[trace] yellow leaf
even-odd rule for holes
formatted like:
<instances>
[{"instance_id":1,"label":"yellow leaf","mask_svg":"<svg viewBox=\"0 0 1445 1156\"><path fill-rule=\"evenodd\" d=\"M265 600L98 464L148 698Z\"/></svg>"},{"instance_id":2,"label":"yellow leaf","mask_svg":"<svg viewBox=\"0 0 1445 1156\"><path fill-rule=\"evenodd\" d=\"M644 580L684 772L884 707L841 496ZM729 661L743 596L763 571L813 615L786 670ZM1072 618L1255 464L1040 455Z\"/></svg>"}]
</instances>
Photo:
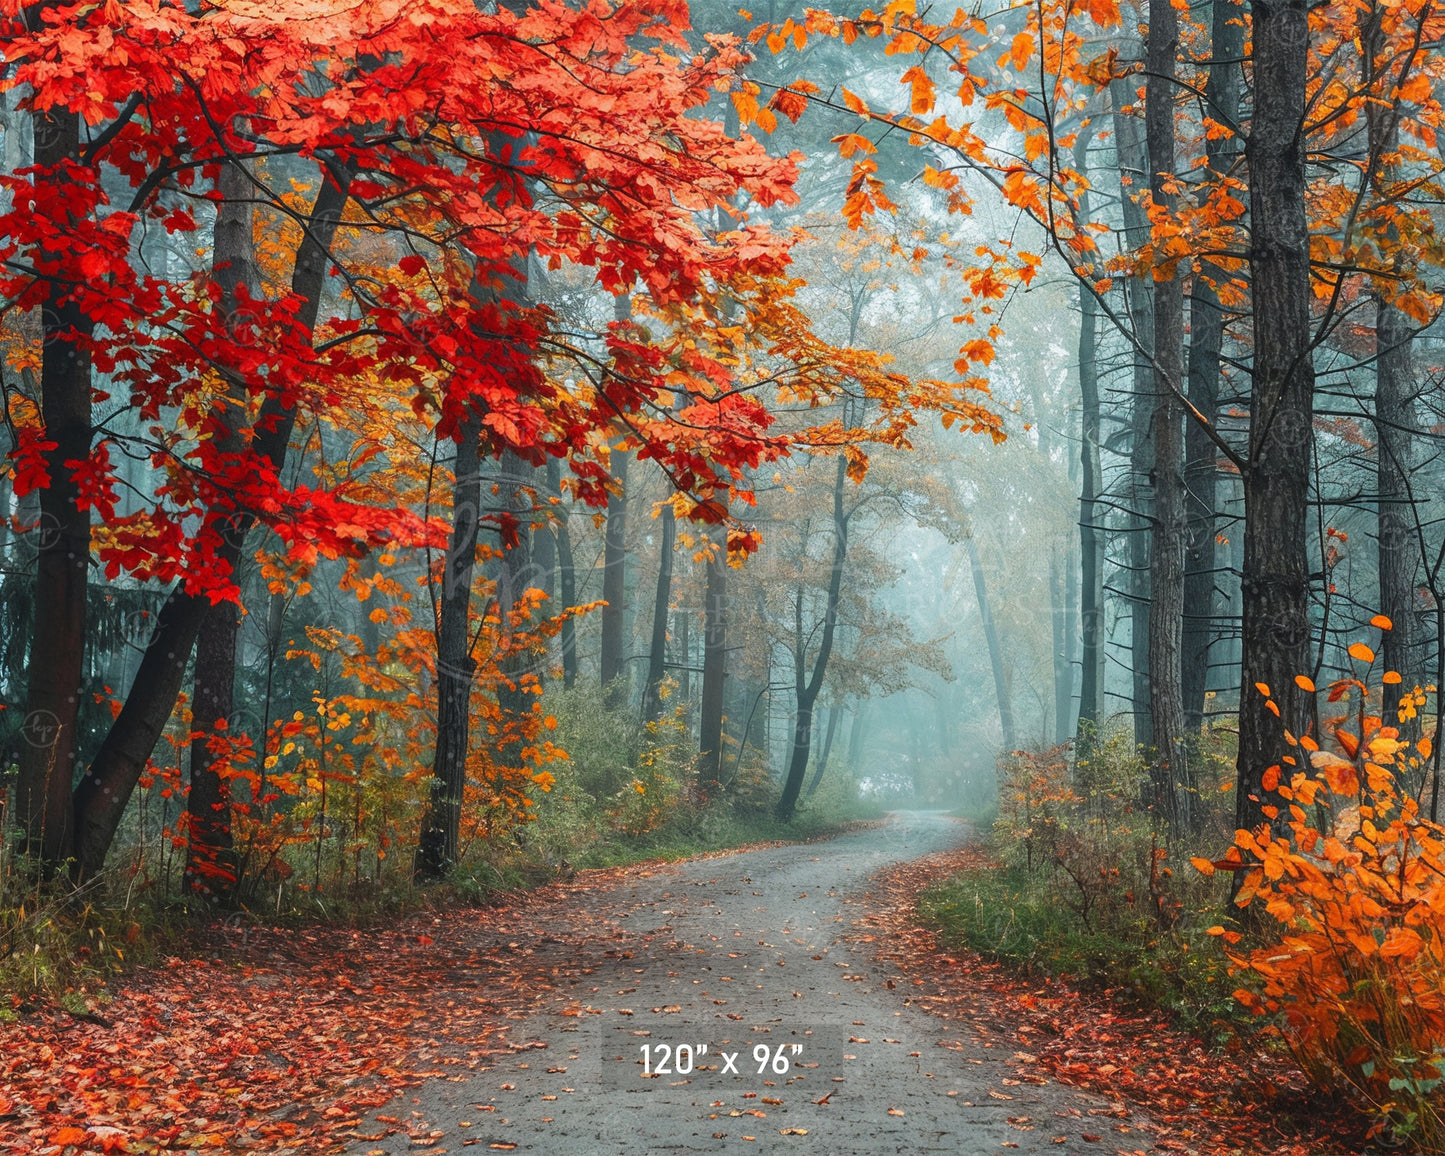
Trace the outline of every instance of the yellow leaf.
<instances>
[{"instance_id":1,"label":"yellow leaf","mask_svg":"<svg viewBox=\"0 0 1445 1156\"><path fill-rule=\"evenodd\" d=\"M1375 653L1370 647L1362 643L1357 642L1351 645L1348 649L1348 654L1353 658L1361 662L1370 663L1374 661Z\"/></svg>"},{"instance_id":2,"label":"yellow leaf","mask_svg":"<svg viewBox=\"0 0 1445 1156\"><path fill-rule=\"evenodd\" d=\"M1190 860L1192 866L1202 874L1206 876L1211 876L1215 873L1216 869L1212 861L1199 857L1192 857Z\"/></svg>"},{"instance_id":3,"label":"yellow leaf","mask_svg":"<svg viewBox=\"0 0 1445 1156\"><path fill-rule=\"evenodd\" d=\"M1382 614L1378 614L1370 619L1370 625L1385 631L1391 630L1393 626L1392 620L1388 617Z\"/></svg>"},{"instance_id":4,"label":"yellow leaf","mask_svg":"<svg viewBox=\"0 0 1445 1156\"><path fill-rule=\"evenodd\" d=\"M1316 689L1314 682L1306 676L1302 675L1295 675L1295 683L1302 689L1313 694Z\"/></svg>"}]
</instances>

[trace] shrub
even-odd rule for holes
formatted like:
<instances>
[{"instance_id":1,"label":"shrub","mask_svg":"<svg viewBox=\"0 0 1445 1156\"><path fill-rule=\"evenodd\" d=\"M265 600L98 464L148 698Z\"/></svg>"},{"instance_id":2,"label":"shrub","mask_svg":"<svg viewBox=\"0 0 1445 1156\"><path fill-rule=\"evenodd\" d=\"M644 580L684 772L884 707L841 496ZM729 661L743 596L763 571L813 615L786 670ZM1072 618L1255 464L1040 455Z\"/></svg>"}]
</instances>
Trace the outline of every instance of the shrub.
<instances>
[{"instance_id":1,"label":"shrub","mask_svg":"<svg viewBox=\"0 0 1445 1156\"><path fill-rule=\"evenodd\" d=\"M1333 750L1322 750L1312 738L1286 736L1304 760L1267 770L1263 785L1278 794L1279 805L1264 808L1274 824L1239 833L1223 861L1195 860L1200 872L1242 872L1237 903L1274 922L1263 946L1241 947L1242 932L1215 926L1246 983L1236 997L1257 1016L1277 1015L1280 1031L1305 1073L1325 1089L1352 1091L1375 1109L1382 1126L1432 1152L1445 1150L1445 862L1445 828L1425 817L1404 784L1422 780L1434 753L1430 738L1409 741L1377 713L1378 700L1358 679L1333 683L1328 698L1354 710L1322 723ZM1426 697L1420 689L1406 696L1398 721L1408 726Z\"/></svg>"},{"instance_id":2,"label":"shrub","mask_svg":"<svg viewBox=\"0 0 1445 1156\"><path fill-rule=\"evenodd\" d=\"M1176 873L1170 863L1187 849L1177 836L1174 845L1142 801L1148 772L1127 728L1116 728L1080 744L1085 753L1072 760L1068 748L1013 753L999 764L997 813L990 842L1002 868L965 871L923 897L923 913L964 944L988 956L1081 984L1118 990L1174 1013L1183 1023L1203 1032L1228 1032L1235 1014L1226 962L1212 950L1206 931L1220 898L1215 885L1192 872ZM1202 792L1194 809L1206 832L1186 838L1217 844L1228 818L1218 792ZM1202 781L1230 754L1222 736L1205 732L1193 760Z\"/></svg>"}]
</instances>

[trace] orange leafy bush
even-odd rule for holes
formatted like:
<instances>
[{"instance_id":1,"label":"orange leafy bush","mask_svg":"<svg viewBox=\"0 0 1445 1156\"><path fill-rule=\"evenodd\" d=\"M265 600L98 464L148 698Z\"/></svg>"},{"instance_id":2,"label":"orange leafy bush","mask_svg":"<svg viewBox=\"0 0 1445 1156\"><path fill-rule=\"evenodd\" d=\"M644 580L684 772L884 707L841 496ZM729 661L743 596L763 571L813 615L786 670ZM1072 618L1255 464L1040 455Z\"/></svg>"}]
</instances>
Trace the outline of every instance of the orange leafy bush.
<instances>
[{"instance_id":1,"label":"orange leafy bush","mask_svg":"<svg viewBox=\"0 0 1445 1156\"><path fill-rule=\"evenodd\" d=\"M1335 750L1321 749L1310 737L1288 738L1300 761L1267 771L1264 786L1275 795L1263 809L1272 822L1252 831L1240 830L1224 861L1194 861L1207 874L1223 868L1243 873L1236 903L1263 909L1278 925L1261 946L1244 948L1240 931L1213 928L1225 940L1234 968L1250 980L1235 996L1258 1016L1278 1015L1280 1032L1304 1071L1322 1087L1351 1090L1379 1115L1378 1127L1409 1137L1425 1151L1445 1151L1445 840L1445 828L1425 816L1410 784L1422 784L1433 769L1431 738L1408 739L1401 731L1413 721L1425 691L1403 697L1397 728L1370 711L1380 699L1355 678L1331 685L1327 702L1343 704L1351 713L1321 723Z\"/></svg>"}]
</instances>

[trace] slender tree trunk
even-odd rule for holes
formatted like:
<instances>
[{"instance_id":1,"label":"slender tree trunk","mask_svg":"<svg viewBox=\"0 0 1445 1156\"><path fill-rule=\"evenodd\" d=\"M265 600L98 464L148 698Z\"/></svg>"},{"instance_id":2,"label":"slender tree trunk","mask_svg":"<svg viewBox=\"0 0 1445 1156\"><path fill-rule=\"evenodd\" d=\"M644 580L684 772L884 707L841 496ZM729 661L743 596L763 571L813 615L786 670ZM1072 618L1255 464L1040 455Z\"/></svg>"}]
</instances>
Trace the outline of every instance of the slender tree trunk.
<instances>
[{"instance_id":1,"label":"slender tree trunk","mask_svg":"<svg viewBox=\"0 0 1445 1156\"><path fill-rule=\"evenodd\" d=\"M1069 563L1068 553L1063 543L1059 543L1050 552L1050 579L1052 654L1054 700L1054 742L1064 743L1071 731L1071 710L1073 683L1073 671L1067 655L1067 637L1069 632L1068 609L1065 591L1066 582L1065 573Z\"/></svg>"},{"instance_id":2,"label":"slender tree trunk","mask_svg":"<svg viewBox=\"0 0 1445 1156\"><path fill-rule=\"evenodd\" d=\"M992 668L1005 752L1010 753L1017 749L1017 743L1011 701L1008 689L1004 657L999 637L992 615L985 576L974 537L970 531L965 540L983 630Z\"/></svg>"},{"instance_id":3,"label":"slender tree trunk","mask_svg":"<svg viewBox=\"0 0 1445 1156\"><path fill-rule=\"evenodd\" d=\"M866 700L858 703L850 729L847 758L850 765L856 769L863 752L865 720L869 705Z\"/></svg>"},{"instance_id":4,"label":"slender tree trunk","mask_svg":"<svg viewBox=\"0 0 1445 1156\"><path fill-rule=\"evenodd\" d=\"M1189 735L1197 735L1202 725L1212 651L1218 627L1216 611L1217 562L1217 448L1199 421L1186 422L1186 542L1182 676L1185 725ZM1191 404L1211 426L1217 425L1225 313L1211 280L1228 276L1216 267L1206 264L1193 279L1190 303L1190 342L1188 358L1188 394ZM1205 91L1211 118L1232 127L1238 124L1244 40L1244 11L1238 0L1212 0L1211 57ZM1237 136L1229 135L1205 140L1207 170L1216 180L1230 169L1239 148Z\"/></svg>"},{"instance_id":5,"label":"slender tree trunk","mask_svg":"<svg viewBox=\"0 0 1445 1156\"><path fill-rule=\"evenodd\" d=\"M1183 408L1178 396L1184 385L1184 271L1176 267L1166 278L1154 280L1153 307L1154 343L1152 441L1153 455L1153 525L1150 558L1151 601L1149 627L1150 712L1154 745L1151 760L1155 804L1172 829L1191 822L1193 791L1186 740L1181 675L1185 541ZM1177 12L1170 0L1150 0L1146 116L1152 204L1173 214L1176 200L1171 190L1175 167L1174 81L1178 38Z\"/></svg>"},{"instance_id":6,"label":"slender tree trunk","mask_svg":"<svg viewBox=\"0 0 1445 1156\"><path fill-rule=\"evenodd\" d=\"M1413 332L1407 317L1376 291L1376 353L1377 535L1380 610L1393 624L1381 639L1384 667L1401 675L1400 681L1383 685L1382 717L1389 726L1397 724L1400 698L1426 681L1415 597L1419 557L1415 542L1415 523L1410 482L1417 425L1414 401ZM1374 3L1369 14L1363 46L1364 82L1373 95L1366 107L1372 193L1378 203L1389 199L1395 166L1387 159L1399 155L1399 112L1389 97L1391 85L1400 83L1410 69L1409 60L1398 69L1384 57L1389 48L1383 26L1386 10L1382 3ZM1418 723L1401 724L1411 733L1418 733Z\"/></svg>"},{"instance_id":7,"label":"slender tree trunk","mask_svg":"<svg viewBox=\"0 0 1445 1156\"><path fill-rule=\"evenodd\" d=\"M662 535L649 655L648 675L644 703L644 717L650 721L660 718L663 712L662 688L665 675L667 631L672 591L676 529L674 509L670 503L665 503L659 515L662 526Z\"/></svg>"},{"instance_id":8,"label":"slender tree trunk","mask_svg":"<svg viewBox=\"0 0 1445 1156\"><path fill-rule=\"evenodd\" d=\"M1079 604L1080 576L1079 559L1071 540L1064 543L1065 557L1065 589L1064 598L1066 631L1065 636L1064 663L1067 672L1066 685L1065 717L1056 737L1058 744L1065 744L1077 733L1078 717L1078 686L1076 673L1080 659L1080 623Z\"/></svg>"},{"instance_id":9,"label":"slender tree trunk","mask_svg":"<svg viewBox=\"0 0 1445 1156\"><path fill-rule=\"evenodd\" d=\"M216 755L210 747L212 740L223 740L231 731L218 729L217 722L227 722L233 713L237 637L240 621L239 608L233 603L221 602L207 612L203 629L196 639L193 691L193 737L190 749L190 789L187 799L188 830L185 884L189 891L227 901L237 880L238 863L235 857L231 823L231 795L229 781L218 772Z\"/></svg>"},{"instance_id":10,"label":"slender tree trunk","mask_svg":"<svg viewBox=\"0 0 1445 1156\"><path fill-rule=\"evenodd\" d=\"M470 698L476 667L472 652L470 604L480 527L482 493L480 467L481 414L470 408L459 428L454 466L452 530L444 563L437 629L437 729L428 808L422 822L415 858L416 874L437 879L447 874L457 862L470 733Z\"/></svg>"},{"instance_id":11,"label":"slender tree trunk","mask_svg":"<svg viewBox=\"0 0 1445 1156\"><path fill-rule=\"evenodd\" d=\"M600 680L609 707L616 710L628 699L628 683L625 656L627 521L627 480L630 454L615 451L610 455L612 478L616 488L608 496L604 535L603 607L601 613ZM615 319L621 322L631 317L630 297L625 295L615 298Z\"/></svg>"},{"instance_id":12,"label":"slender tree trunk","mask_svg":"<svg viewBox=\"0 0 1445 1156\"><path fill-rule=\"evenodd\" d=\"M1096 322L1098 306L1091 292L1080 289L1079 372L1081 398L1080 489L1081 661L1079 731L1089 743L1100 719L1102 689L1100 676L1103 632L1102 573L1103 554L1096 519L1101 515L1097 502L1101 484L1100 455L1100 404L1098 387ZM1075 170L1085 174L1085 135L1081 133L1075 156ZM1081 211L1088 214L1086 202Z\"/></svg>"},{"instance_id":13,"label":"slender tree trunk","mask_svg":"<svg viewBox=\"0 0 1445 1156\"><path fill-rule=\"evenodd\" d=\"M1314 372L1311 356L1310 279L1303 125L1307 81L1308 13L1306 0L1253 0L1253 118L1248 146L1254 334L1253 390L1248 458L1244 481L1246 523L1242 583L1243 636L1236 825L1249 830L1268 822L1262 807L1281 804L1263 785L1264 773L1293 751L1284 741L1285 727L1298 736L1309 732L1314 699L1295 684L1295 676L1311 670L1310 577L1308 550Z\"/></svg>"},{"instance_id":14,"label":"slender tree trunk","mask_svg":"<svg viewBox=\"0 0 1445 1156\"><path fill-rule=\"evenodd\" d=\"M716 791L721 786L723 722L727 665L727 625L726 610L727 588L727 526L723 522L712 532L712 547L706 567L706 590L703 665L699 728L699 781L705 791Z\"/></svg>"},{"instance_id":15,"label":"slender tree trunk","mask_svg":"<svg viewBox=\"0 0 1445 1156\"><path fill-rule=\"evenodd\" d=\"M537 499L539 525L532 535L532 560L540 588L547 598L544 613L550 617L559 613L557 598L557 561L556 512L550 501L553 475L551 464L556 460L549 457L543 476L543 483ZM539 669L539 676L544 678L551 669L545 654ZM544 651L548 650L546 639L538 642Z\"/></svg>"},{"instance_id":16,"label":"slender tree trunk","mask_svg":"<svg viewBox=\"0 0 1445 1156\"><path fill-rule=\"evenodd\" d=\"M124 705L73 795L78 876L85 877L100 871L131 793L177 703L187 659L210 604L209 597L190 595L178 584L164 602ZM331 262L331 244L347 200L353 168L323 166L322 183L298 251L290 290L301 302L295 321L309 334L314 328ZM253 451L275 471L281 470L297 413L274 393L263 402L253 437ZM227 524L235 530L224 535L216 556L232 566L253 518L248 512L228 515Z\"/></svg>"},{"instance_id":17,"label":"slender tree trunk","mask_svg":"<svg viewBox=\"0 0 1445 1156\"><path fill-rule=\"evenodd\" d=\"M617 709L627 697L624 646L624 631L626 606L627 502L626 488L630 455L615 450L611 456L612 479L619 489L608 496L604 536L603 598L606 604L601 611L600 681L610 708Z\"/></svg>"},{"instance_id":18,"label":"slender tree trunk","mask_svg":"<svg viewBox=\"0 0 1445 1156\"><path fill-rule=\"evenodd\" d=\"M846 459L839 454L834 490L833 515L834 549L821 638L811 669L807 668L806 655L807 646L801 619L801 588L797 599L795 666L796 710L791 757L783 790L776 808L776 817L784 823L791 820L805 777L812 739L812 719L815 703L823 684L834 641L848 542L848 517L844 511L844 492L846 481Z\"/></svg>"},{"instance_id":19,"label":"slender tree trunk","mask_svg":"<svg viewBox=\"0 0 1445 1156\"><path fill-rule=\"evenodd\" d=\"M47 872L72 855L75 834L70 795L77 765L79 711L87 652L87 590L91 526L89 510L78 505L79 491L69 461L83 461L90 456L92 436L91 356L86 346L94 325L68 293L63 280L51 280L41 312L43 340L39 404L46 438L55 444L43 454L50 481L39 493L38 551L25 714L21 729L16 807L24 851L40 860ZM33 114L34 162L39 169L77 161L79 154L79 119L76 113L57 111ZM61 248L68 221L55 221ZM40 175L36 181L65 179ZM63 253L45 254L58 262Z\"/></svg>"},{"instance_id":20,"label":"slender tree trunk","mask_svg":"<svg viewBox=\"0 0 1445 1156\"><path fill-rule=\"evenodd\" d=\"M237 636L241 619L238 606L222 601L207 609L196 641L192 702L192 740L190 748L190 789L187 799L187 857L184 880L188 891L227 901L236 882L238 865L233 850L230 782L219 768L213 743L229 740L236 672ZM251 177L240 163L225 164L215 183L218 200L214 237L214 276L222 291L221 307L228 330L237 327L242 288L250 301L260 296L260 279L254 257ZM231 453L242 450L240 431L234 427L231 415L244 413L250 390L244 380L230 380L225 411L217 415L226 428L225 442ZM235 546L238 561L244 545L244 529L237 523L230 530L241 535Z\"/></svg>"},{"instance_id":21,"label":"slender tree trunk","mask_svg":"<svg viewBox=\"0 0 1445 1156\"><path fill-rule=\"evenodd\" d=\"M1154 346L1154 323L1151 278L1147 275L1125 279L1125 293L1135 341L1140 348L1133 353L1129 503L1132 512L1127 516L1131 632L1132 704L1136 743L1147 751L1155 746L1151 705L1149 658L1151 579L1150 540L1152 534L1148 485L1154 462L1152 439L1156 384L1150 359ZM1114 110L1113 118L1121 179L1121 205L1128 248L1136 251L1149 241L1150 228L1140 196L1150 185L1150 165L1146 141L1136 118L1121 111L1133 102L1133 81L1114 81L1111 87Z\"/></svg>"},{"instance_id":22,"label":"slender tree trunk","mask_svg":"<svg viewBox=\"0 0 1445 1156\"><path fill-rule=\"evenodd\" d=\"M518 608L526 594L532 572L532 522L535 516L535 503L531 483L533 468L509 449L499 457L499 496L504 516L511 515L512 529L502 529L502 554L497 587L501 681L496 692L503 719L503 731L496 746L503 765L520 765L520 750L525 744L525 719L531 712L535 688L529 677L534 667L535 652L529 638L531 625L522 619Z\"/></svg>"},{"instance_id":23,"label":"slender tree trunk","mask_svg":"<svg viewBox=\"0 0 1445 1156\"><path fill-rule=\"evenodd\" d=\"M677 619L678 637L678 648L682 657L682 664L679 674L679 696L684 703L690 704L692 695L692 664L693 660L691 634L692 610L680 609Z\"/></svg>"},{"instance_id":24,"label":"slender tree trunk","mask_svg":"<svg viewBox=\"0 0 1445 1156\"><path fill-rule=\"evenodd\" d=\"M806 796L811 797L818 787L825 773L829 760L842 709L837 706L829 708L823 745L815 764L814 772L806 788Z\"/></svg>"},{"instance_id":25,"label":"slender tree trunk","mask_svg":"<svg viewBox=\"0 0 1445 1156\"><path fill-rule=\"evenodd\" d=\"M563 610L569 609L577 604L576 580L567 510L569 503L563 502L553 526L556 547L558 572L557 580ZM559 635L562 655L564 689L573 689L577 675L576 624L570 615L563 623ZM549 459L546 468L546 484L549 493L560 496L560 466L556 459Z\"/></svg>"}]
</instances>

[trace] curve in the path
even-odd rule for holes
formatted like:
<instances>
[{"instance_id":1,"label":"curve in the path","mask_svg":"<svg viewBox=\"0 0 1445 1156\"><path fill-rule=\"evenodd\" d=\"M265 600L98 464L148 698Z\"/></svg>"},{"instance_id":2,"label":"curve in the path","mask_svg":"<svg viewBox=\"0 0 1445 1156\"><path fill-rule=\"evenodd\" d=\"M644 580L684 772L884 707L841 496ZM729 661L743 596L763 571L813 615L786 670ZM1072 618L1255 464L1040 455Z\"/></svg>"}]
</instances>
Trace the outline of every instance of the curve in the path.
<instances>
[{"instance_id":1,"label":"curve in the path","mask_svg":"<svg viewBox=\"0 0 1445 1156\"><path fill-rule=\"evenodd\" d=\"M1105 1118L1118 1113L1110 1102L1051 1082L1022 1080L1009 1043L908 1006L902 986L871 964L864 944L849 940L869 875L888 865L952 848L966 838L967 828L939 813L897 813L888 825L817 844L780 847L703 860L582 899L598 905L611 934L566 942L567 910L555 910L558 990L548 1004L509 1029L512 1052L459 1066L459 1074L430 1080L384 1110L407 1130L354 1148L354 1154L517 1151L559 1156L640 1156L645 1153L814 1153L824 1156L931 1153L1109 1153L1147 1150L1145 1136ZM686 1076L673 1070L677 1046L707 1046ZM670 1071L646 1077L644 1059L655 1065L667 1046ZM759 1055L777 1065L780 1048L788 1071L757 1073ZM549 908L539 908L538 936L549 935ZM465 1056L467 1040L448 1041L456 1055Z\"/></svg>"}]
</instances>

